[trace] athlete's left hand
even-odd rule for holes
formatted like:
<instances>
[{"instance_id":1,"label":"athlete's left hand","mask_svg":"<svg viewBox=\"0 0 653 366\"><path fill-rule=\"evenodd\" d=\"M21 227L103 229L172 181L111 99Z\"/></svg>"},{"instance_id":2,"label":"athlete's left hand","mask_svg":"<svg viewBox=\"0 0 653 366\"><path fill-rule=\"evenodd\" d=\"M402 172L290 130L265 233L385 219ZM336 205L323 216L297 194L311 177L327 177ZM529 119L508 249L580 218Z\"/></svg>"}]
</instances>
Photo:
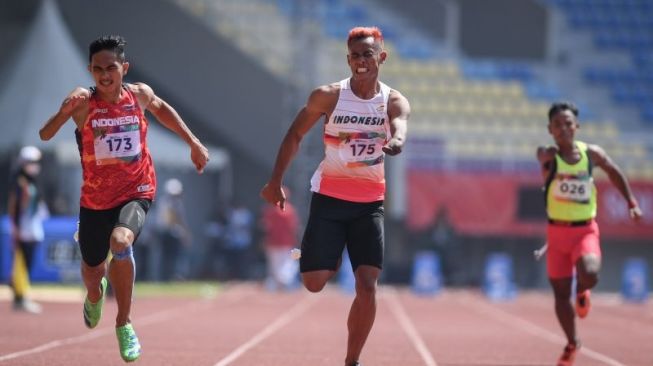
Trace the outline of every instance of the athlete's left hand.
<instances>
[{"instance_id":1,"label":"athlete's left hand","mask_svg":"<svg viewBox=\"0 0 653 366\"><path fill-rule=\"evenodd\" d=\"M389 140L387 144L382 147L383 152L391 156L397 155L402 152L403 144L404 143L400 140L395 138L393 138Z\"/></svg>"},{"instance_id":2,"label":"athlete's left hand","mask_svg":"<svg viewBox=\"0 0 653 366\"><path fill-rule=\"evenodd\" d=\"M202 174L204 169L207 164L209 160L209 155L208 150L201 142L197 141L191 145L191 159L195 166L198 173Z\"/></svg>"},{"instance_id":3,"label":"athlete's left hand","mask_svg":"<svg viewBox=\"0 0 653 366\"><path fill-rule=\"evenodd\" d=\"M285 211L285 207L286 195L281 184L269 182L261 189L260 195L264 200L271 204L276 205L283 211Z\"/></svg>"}]
</instances>

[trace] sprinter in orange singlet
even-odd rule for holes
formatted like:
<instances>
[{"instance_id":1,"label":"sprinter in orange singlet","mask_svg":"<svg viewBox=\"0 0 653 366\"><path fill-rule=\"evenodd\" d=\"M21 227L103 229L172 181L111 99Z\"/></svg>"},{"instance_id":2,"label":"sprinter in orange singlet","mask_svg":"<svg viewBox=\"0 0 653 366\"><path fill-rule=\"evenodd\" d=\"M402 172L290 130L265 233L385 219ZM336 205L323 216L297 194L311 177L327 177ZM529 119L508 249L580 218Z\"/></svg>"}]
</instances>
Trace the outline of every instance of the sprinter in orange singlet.
<instances>
[{"instance_id":1,"label":"sprinter in orange singlet","mask_svg":"<svg viewBox=\"0 0 653 366\"><path fill-rule=\"evenodd\" d=\"M82 310L86 327L96 328L101 316L107 285L105 261L110 250L113 255L108 267L109 280L114 290L118 307L116 330L121 356L125 362L135 361L141 355L141 348L130 318L131 303L135 272L132 246L141 230L156 189L156 177L146 139L148 123L143 113L147 109L165 126L181 137L190 146L190 157L198 172L202 172L209 159L208 151L192 133L174 109L155 94L151 88L143 83L126 84L122 82L129 68L124 52L125 40L119 36L103 36L90 43L88 68L96 84L89 90L79 86L65 98L58 112L47 121L40 131L41 140L50 140L71 116L76 126L76 134L83 172L83 181L81 190L78 241L82 255L81 273L88 293Z\"/></svg>"},{"instance_id":2,"label":"sprinter in orange singlet","mask_svg":"<svg viewBox=\"0 0 653 366\"><path fill-rule=\"evenodd\" d=\"M281 144L271 178L261 191L261 196L267 201L284 209L286 197L282 187L283 175L298 150L300 142L306 133L324 116L325 120L324 129L325 156L311 180L312 199L309 217L301 247L300 269L304 286L311 292L320 292L339 267L344 247L347 247L356 282L356 294L348 318L348 339L345 366L357 365L362 350L375 319L377 282L382 269L384 242L384 210L383 203L385 192L384 159L386 155L396 155L401 152L405 142L410 108L408 101L403 95L378 80L380 65L386 60L387 54L383 47L383 35L377 27L358 27L351 30L347 39L348 51L347 59L352 76L342 81L319 87L311 93L306 104L299 112Z\"/></svg>"}]
</instances>

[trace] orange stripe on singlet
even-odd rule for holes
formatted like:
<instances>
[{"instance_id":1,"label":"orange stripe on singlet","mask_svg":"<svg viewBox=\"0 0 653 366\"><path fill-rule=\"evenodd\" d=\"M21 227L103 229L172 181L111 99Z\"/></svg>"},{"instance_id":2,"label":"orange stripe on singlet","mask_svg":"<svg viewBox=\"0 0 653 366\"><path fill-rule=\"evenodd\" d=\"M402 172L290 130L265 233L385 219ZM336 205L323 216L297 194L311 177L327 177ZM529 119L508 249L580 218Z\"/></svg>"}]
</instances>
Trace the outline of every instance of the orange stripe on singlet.
<instances>
[{"instance_id":1,"label":"orange stripe on singlet","mask_svg":"<svg viewBox=\"0 0 653 366\"><path fill-rule=\"evenodd\" d=\"M383 200L385 191L385 181L381 182L374 182L369 180L356 178L336 178L324 176L321 179L318 193L344 200L355 202L373 202Z\"/></svg>"}]
</instances>

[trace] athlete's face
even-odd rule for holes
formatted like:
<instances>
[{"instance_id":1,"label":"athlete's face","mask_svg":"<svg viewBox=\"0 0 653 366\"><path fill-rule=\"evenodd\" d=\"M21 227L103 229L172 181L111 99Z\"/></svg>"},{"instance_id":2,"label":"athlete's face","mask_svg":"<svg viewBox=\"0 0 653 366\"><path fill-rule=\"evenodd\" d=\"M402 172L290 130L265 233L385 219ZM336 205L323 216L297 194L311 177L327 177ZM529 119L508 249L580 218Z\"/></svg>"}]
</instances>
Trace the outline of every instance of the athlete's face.
<instances>
[{"instance_id":1,"label":"athlete's face","mask_svg":"<svg viewBox=\"0 0 653 366\"><path fill-rule=\"evenodd\" d=\"M26 174L32 177L35 177L39 175L41 168L40 164L37 162L29 162L24 165L23 169Z\"/></svg>"},{"instance_id":2,"label":"athlete's face","mask_svg":"<svg viewBox=\"0 0 653 366\"><path fill-rule=\"evenodd\" d=\"M351 41L348 47L348 51L347 60L351 70L352 74L355 79L375 79L378 77L379 65L384 62L387 56L386 52L382 50L381 44L372 37L367 37Z\"/></svg>"},{"instance_id":3,"label":"athlete's face","mask_svg":"<svg viewBox=\"0 0 653 366\"><path fill-rule=\"evenodd\" d=\"M572 143L574 139L576 131L579 127L579 125L575 115L569 110L562 110L554 115L552 119L549 122L548 129L557 145L568 145Z\"/></svg>"},{"instance_id":4,"label":"athlete's face","mask_svg":"<svg viewBox=\"0 0 653 366\"><path fill-rule=\"evenodd\" d=\"M90 66L88 67L95 81L96 86L99 90L99 91L108 93L118 91L120 90L122 84L123 78L127 73L129 66L129 62L122 62L116 53L110 50L103 50L92 55Z\"/></svg>"}]
</instances>

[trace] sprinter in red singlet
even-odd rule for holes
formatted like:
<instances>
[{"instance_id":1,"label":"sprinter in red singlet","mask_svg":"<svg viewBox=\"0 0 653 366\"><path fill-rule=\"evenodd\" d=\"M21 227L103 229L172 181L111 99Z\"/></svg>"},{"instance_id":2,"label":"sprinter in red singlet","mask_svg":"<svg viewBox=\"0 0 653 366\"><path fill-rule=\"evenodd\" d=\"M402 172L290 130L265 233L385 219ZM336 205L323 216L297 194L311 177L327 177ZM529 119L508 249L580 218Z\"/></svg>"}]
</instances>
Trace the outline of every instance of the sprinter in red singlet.
<instances>
[{"instance_id":1,"label":"sprinter in red singlet","mask_svg":"<svg viewBox=\"0 0 653 366\"><path fill-rule=\"evenodd\" d=\"M125 40L119 36L103 36L92 42L89 48L89 68L96 85L89 89L78 87L65 98L59 111L48 120L40 131L41 140L50 140L71 116L76 126L76 134L83 172L80 205L78 240L82 256L81 273L88 293L82 310L86 327L96 328L102 314L107 285L105 261L110 250L113 255L108 267L109 280L114 290L117 303L116 332L122 359L126 362L136 361L142 352L130 318L131 303L135 272L132 247L141 230L156 189L156 177L146 140L148 123L143 111L148 110L165 126L181 137L190 146L190 157L198 172L202 172L209 159L208 151L192 133L174 109L156 95L150 87L142 83L124 84L123 79L129 68L124 52Z\"/></svg>"},{"instance_id":2,"label":"sprinter in red singlet","mask_svg":"<svg viewBox=\"0 0 653 366\"><path fill-rule=\"evenodd\" d=\"M297 151L304 135L324 116L325 120L324 129L325 156L311 180L312 199L310 213L301 246L300 269L304 286L311 292L319 292L335 274L341 262L343 250L347 247L356 282L356 294L348 318L348 339L345 366L357 365L362 350L375 319L377 282L383 265L384 233L383 229L384 213L383 203L385 192L384 161L386 155L398 155L404 146L410 109L407 99L401 94L378 80L379 68L386 58L381 30L375 27L357 27L350 31L347 42L348 48L347 59L352 75L347 79L315 89L310 95L306 104L299 112L281 144L271 178L261 191L261 197L283 209L286 197L282 187L283 175Z\"/></svg>"}]
</instances>

